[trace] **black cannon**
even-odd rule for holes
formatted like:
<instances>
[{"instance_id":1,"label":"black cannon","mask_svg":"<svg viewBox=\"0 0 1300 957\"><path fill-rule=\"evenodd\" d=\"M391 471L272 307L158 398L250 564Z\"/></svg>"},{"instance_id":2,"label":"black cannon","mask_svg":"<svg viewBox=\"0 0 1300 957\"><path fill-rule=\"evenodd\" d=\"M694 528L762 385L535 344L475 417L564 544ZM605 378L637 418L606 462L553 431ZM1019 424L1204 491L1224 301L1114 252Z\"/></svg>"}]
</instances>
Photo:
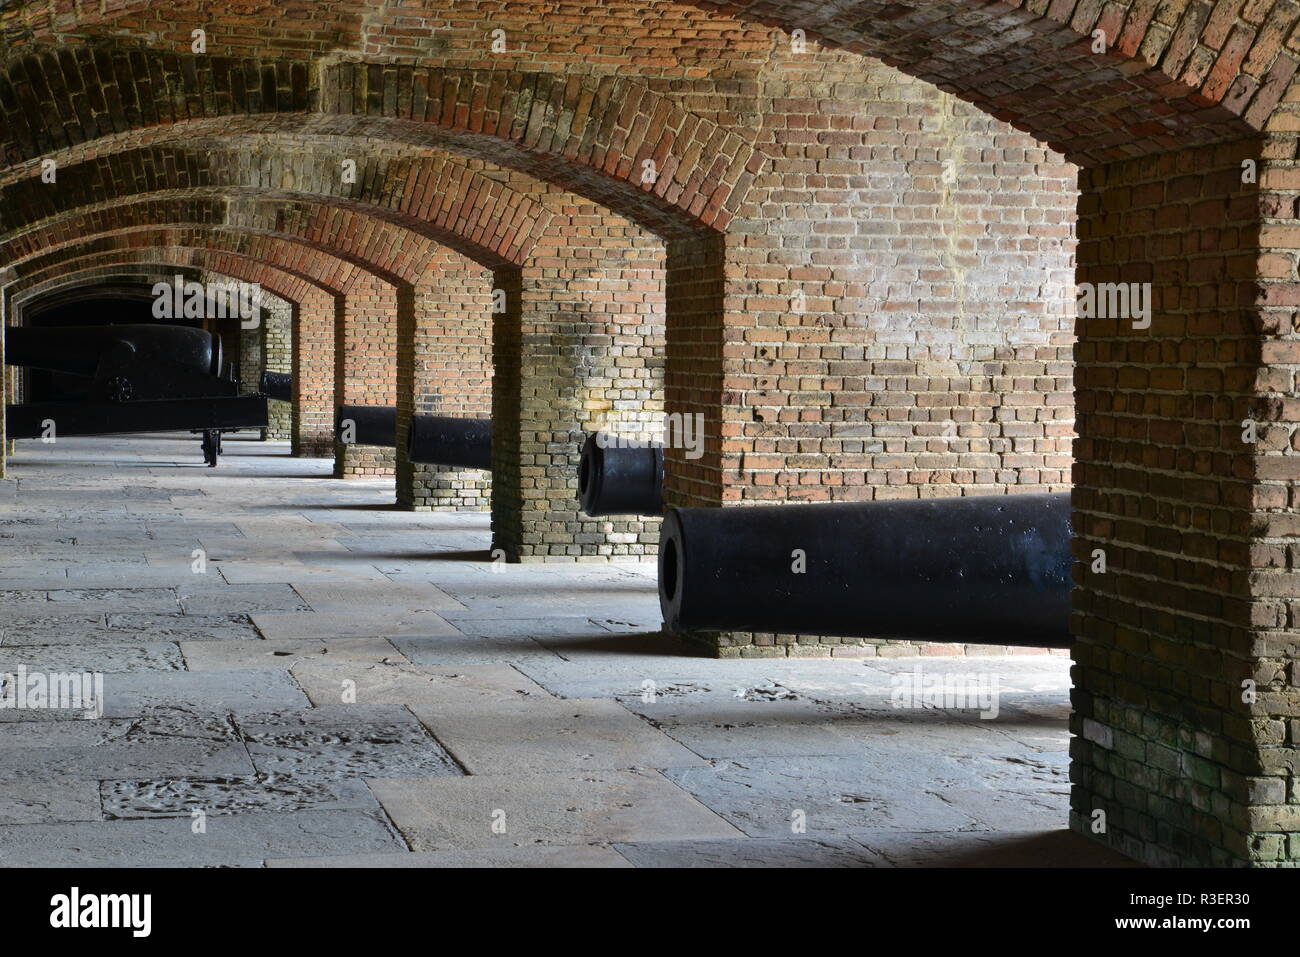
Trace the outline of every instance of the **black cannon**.
<instances>
[{"instance_id":1,"label":"black cannon","mask_svg":"<svg viewBox=\"0 0 1300 957\"><path fill-rule=\"evenodd\" d=\"M407 438L408 458L414 464L432 464L491 470L492 420L413 415ZM348 444L396 447L397 409L391 406L363 406L345 405L340 407L336 420L336 435L340 441Z\"/></svg>"},{"instance_id":2,"label":"black cannon","mask_svg":"<svg viewBox=\"0 0 1300 957\"><path fill-rule=\"evenodd\" d=\"M657 516L663 513L664 447L659 443L631 444L625 439L604 433L592 433L587 436L582 449L579 470L579 498L581 510L590 517L626 514L648 516Z\"/></svg>"},{"instance_id":3,"label":"black cannon","mask_svg":"<svg viewBox=\"0 0 1300 957\"><path fill-rule=\"evenodd\" d=\"M225 392L221 376L223 360L221 338L201 329L157 324L134 324L130 325L46 328L10 327L5 332L5 362L10 365L48 370L87 378L86 399L117 402L204 396Z\"/></svg>"},{"instance_id":4,"label":"black cannon","mask_svg":"<svg viewBox=\"0 0 1300 957\"><path fill-rule=\"evenodd\" d=\"M490 419L445 417L428 415L415 415L412 420L408 436L408 458L414 464L427 464L491 470L493 424Z\"/></svg>"},{"instance_id":5,"label":"black cannon","mask_svg":"<svg viewBox=\"0 0 1300 957\"><path fill-rule=\"evenodd\" d=\"M1044 647L1068 647L1071 579L1070 496L1065 493L918 500L723 508L668 508L661 532L659 563L660 605L669 631L737 631Z\"/></svg>"},{"instance_id":6,"label":"black cannon","mask_svg":"<svg viewBox=\"0 0 1300 957\"><path fill-rule=\"evenodd\" d=\"M216 466L223 433L246 428L265 428L269 422L265 395L238 395L237 384L224 376L221 338L201 329L163 324L129 324L76 327L38 328L12 327L5 330L5 360L8 365L47 370L82 379L85 383L77 400L10 405L6 407L6 431L11 439L187 430L201 434L205 462Z\"/></svg>"},{"instance_id":7,"label":"black cannon","mask_svg":"<svg viewBox=\"0 0 1300 957\"><path fill-rule=\"evenodd\" d=\"M292 401L292 375L288 373L280 373L267 370L262 373L259 384L259 391L269 398L281 401Z\"/></svg>"},{"instance_id":8,"label":"black cannon","mask_svg":"<svg viewBox=\"0 0 1300 957\"><path fill-rule=\"evenodd\" d=\"M393 406L369 406L341 405L336 418L336 438L345 444L389 447L396 448L396 429L397 409Z\"/></svg>"}]
</instances>

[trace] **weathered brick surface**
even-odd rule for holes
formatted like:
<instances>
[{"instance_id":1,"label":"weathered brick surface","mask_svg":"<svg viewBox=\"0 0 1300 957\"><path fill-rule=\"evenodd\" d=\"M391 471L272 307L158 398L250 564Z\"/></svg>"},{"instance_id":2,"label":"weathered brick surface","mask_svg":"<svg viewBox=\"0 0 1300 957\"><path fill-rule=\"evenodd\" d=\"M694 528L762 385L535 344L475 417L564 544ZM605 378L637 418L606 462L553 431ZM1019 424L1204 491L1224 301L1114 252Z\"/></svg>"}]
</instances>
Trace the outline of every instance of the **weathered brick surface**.
<instances>
[{"instance_id":1,"label":"weathered brick surface","mask_svg":"<svg viewBox=\"0 0 1300 957\"><path fill-rule=\"evenodd\" d=\"M398 305L411 306L410 289L398 287L371 276L361 275L347 287L338 301L335 317L334 374L336 409L341 405L372 406L392 406L396 405ZM389 448L342 442L336 439L335 476L340 478L395 474L395 451Z\"/></svg>"},{"instance_id":2,"label":"weathered brick surface","mask_svg":"<svg viewBox=\"0 0 1300 957\"><path fill-rule=\"evenodd\" d=\"M259 373L267 371L292 374L293 366L292 344L294 303L268 295L261 311L261 322L258 330L261 362ZM264 432L264 438L272 440L290 440L293 434L292 414L293 402L269 401L268 406L268 427Z\"/></svg>"},{"instance_id":3,"label":"weathered brick surface","mask_svg":"<svg viewBox=\"0 0 1300 957\"><path fill-rule=\"evenodd\" d=\"M491 472L447 466L415 465L409 461L406 444L411 414L422 414L469 418L490 418L492 379L491 346L493 307L491 271L448 250L430 257L422 280L410 289L411 307L398 309L397 342L397 402L398 408L397 503L413 510L487 510L491 503Z\"/></svg>"},{"instance_id":4,"label":"weathered brick surface","mask_svg":"<svg viewBox=\"0 0 1300 957\"><path fill-rule=\"evenodd\" d=\"M1152 282L1155 307L1150 328L1135 328L1128 319L1096 317L1080 321L1076 391L1080 436L1076 446L1076 564L1073 807L1077 828L1087 831L1096 810L1106 812L1108 843L1157 864L1185 860L1217 865L1248 858L1247 778L1262 771L1255 708L1242 701L1242 681L1254 677L1267 617L1276 609L1253 598L1251 565L1270 551L1261 547L1257 513L1273 496L1259 480L1260 453L1276 444L1278 425L1260 421L1261 448L1243 441L1243 422L1253 416L1269 419L1257 398L1261 361L1253 275L1257 255L1259 187L1242 183L1242 160L1259 159L1259 143L1244 141L1187 153L1092 168L1083 173L1078 271L1081 282ZM1105 573L1093 570L1097 553L1105 553Z\"/></svg>"},{"instance_id":5,"label":"weathered brick surface","mask_svg":"<svg viewBox=\"0 0 1300 957\"><path fill-rule=\"evenodd\" d=\"M567 217L554 216L547 234L539 239L528 266L499 270L494 284L505 292L506 312L497 316L494 329L494 464L493 543L512 559L531 561L580 558L637 557L655 554L657 519L596 520L577 512L577 468L583 435L609 414L649 415L663 408L662 359L664 344L663 244L633 225L588 204Z\"/></svg>"}]
</instances>

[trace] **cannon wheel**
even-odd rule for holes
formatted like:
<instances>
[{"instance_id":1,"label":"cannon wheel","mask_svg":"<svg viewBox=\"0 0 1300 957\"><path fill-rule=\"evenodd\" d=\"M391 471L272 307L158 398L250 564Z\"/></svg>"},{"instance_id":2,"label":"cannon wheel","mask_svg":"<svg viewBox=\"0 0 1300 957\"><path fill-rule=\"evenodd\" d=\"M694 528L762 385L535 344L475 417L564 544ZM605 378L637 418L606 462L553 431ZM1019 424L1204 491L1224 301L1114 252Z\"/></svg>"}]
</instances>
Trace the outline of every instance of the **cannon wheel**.
<instances>
[{"instance_id":1,"label":"cannon wheel","mask_svg":"<svg viewBox=\"0 0 1300 957\"><path fill-rule=\"evenodd\" d=\"M222 450L221 445L221 433L217 430L205 430L203 434L202 445L204 460L208 467L215 467L218 463L219 456Z\"/></svg>"}]
</instances>

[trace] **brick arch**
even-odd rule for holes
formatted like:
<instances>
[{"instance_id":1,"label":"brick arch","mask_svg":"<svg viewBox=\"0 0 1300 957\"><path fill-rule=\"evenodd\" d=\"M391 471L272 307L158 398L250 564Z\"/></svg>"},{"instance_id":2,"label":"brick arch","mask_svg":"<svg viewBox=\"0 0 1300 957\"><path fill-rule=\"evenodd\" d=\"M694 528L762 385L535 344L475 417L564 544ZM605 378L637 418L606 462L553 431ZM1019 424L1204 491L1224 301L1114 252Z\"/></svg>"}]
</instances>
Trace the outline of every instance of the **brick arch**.
<instances>
[{"instance_id":1,"label":"brick arch","mask_svg":"<svg viewBox=\"0 0 1300 957\"><path fill-rule=\"evenodd\" d=\"M10 282L16 288L27 288L30 284L51 281L65 275L74 275L86 270L132 267L217 272L245 282L257 283L281 299L297 304L313 297L336 296L340 290L239 254L196 247L160 247L101 248L89 253L74 249L64 249L51 252L41 258L36 269L31 264Z\"/></svg>"},{"instance_id":2,"label":"brick arch","mask_svg":"<svg viewBox=\"0 0 1300 957\"><path fill-rule=\"evenodd\" d=\"M322 71L321 113L352 117L383 118L396 127L405 122L435 126L448 146L531 174L593 199L666 236L689 234L701 227L722 231L733 218L765 157L743 136L687 109L632 77L585 78L511 70L458 70L435 67L400 70L360 62L332 64ZM645 161L654 161L657 175L651 183L642 176Z\"/></svg>"},{"instance_id":3,"label":"brick arch","mask_svg":"<svg viewBox=\"0 0 1300 957\"><path fill-rule=\"evenodd\" d=\"M667 236L726 228L765 157L744 137L692 112L637 78L567 78L515 69L458 70L430 67L396 69L380 64L198 55L150 48L129 40L101 41L91 45L27 45L29 49L0 66L0 158L10 167L104 136L191 120L236 115L301 114L356 127L413 125L437 130L450 148L524 171L605 205ZM654 160L659 175L643 177L644 161Z\"/></svg>"},{"instance_id":4,"label":"brick arch","mask_svg":"<svg viewBox=\"0 0 1300 957\"><path fill-rule=\"evenodd\" d=\"M91 212L69 214L22 233L0 244L0 268L21 263L46 250L83 243L89 237L139 234L152 235L164 229L178 235L203 235L210 231L227 236L229 248L320 281L345 289L364 272L394 286L417 279L425 260L439 247L394 226L321 204L251 198L198 197L182 199L146 199L107 205Z\"/></svg>"},{"instance_id":5,"label":"brick arch","mask_svg":"<svg viewBox=\"0 0 1300 957\"><path fill-rule=\"evenodd\" d=\"M167 280L179 273L187 279L196 279L202 271L189 267L172 267L172 273L166 273L163 266L158 265L151 268L144 267L131 271L116 266L102 266L86 267L73 271L60 270L56 275L37 281L31 277L12 283L9 292L12 302L17 309L42 301L47 297L70 292L72 301L94 298L96 288L125 284L144 286Z\"/></svg>"},{"instance_id":6,"label":"brick arch","mask_svg":"<svg viewBox=\"0 0 1300 957\"><path fill-rule=\"evenodd\" d=\"M1262 130L1296 75L1297 57L1284 43L1294 21L1283 9L1268 17L1270 4L1223 0L1213 3L1159 4L1146 0L1052 0L854 0L829 5L795 0L692 0L694 4L787 30L802 29L811 40L876 59L960 97L1050 145L1083 166L1232 139ZM1107 53L1092 53L1093 32L1105 33Z\"/></svg>"},{"instance_id":7,"label":"brick arch","mask_svg":"<svg viewBox=\"0 0 1300 957\"><path fill-rule=\"evenodd\" d=\"M12 301L19 306L35 302L53 293L65 290L83 290L91 298L95 287L120 281L147 285L170 280L178 274L188 279L197 279L206 272L222 275L232 279L240 279L217 270L191 265L140 262L133 269L128 263L69 266L63 263L47 267L43 272L53 272L49 277L30 275L12 283ZM258 284L275 298L290 304L297 302L275 292L269 284Z\"/></svg>"},{"instance_id":8,"label":"brick arch","mask_svg":"<svg viewBox=\"0 0 1300 957\"><path fill-rule=\"evenodd\" d=\"M305 136L271 144L260 138L233 150L224 136L209 144L193 131L166 130L167 141L134 148L118 142L117 147L68 164L69 156L60 164L56 188L32 176L0 186L0 235L64 213L126 197L147 194L209 195L266 194L281 198L329 197L334 207L353 210L409 228L488 267L522 263L553 214L534 197L513 189L507 184L466 167L448 155L412 155L409 148L355 155L331 141ZM343 159L355 159L356 182L344 183L340 173Z\"/></svg>"}]
</instances>

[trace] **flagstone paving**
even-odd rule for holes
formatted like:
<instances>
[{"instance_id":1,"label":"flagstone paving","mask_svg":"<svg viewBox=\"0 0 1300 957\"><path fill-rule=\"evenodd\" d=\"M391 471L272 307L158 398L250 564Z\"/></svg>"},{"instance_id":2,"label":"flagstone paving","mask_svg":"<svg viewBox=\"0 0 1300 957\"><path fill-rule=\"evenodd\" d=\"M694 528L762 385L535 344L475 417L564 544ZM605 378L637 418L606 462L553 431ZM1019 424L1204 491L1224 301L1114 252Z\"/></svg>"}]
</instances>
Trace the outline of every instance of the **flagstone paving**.
<instances>
[{"instance_id":1,"label":"flagstone paving","mask_svg":"<svg viewBox=\"0 0 1300 957\"><path fill-rule=\"evenodd\" d=\"M21 441L0 489L0 671L6 693L18 680L101 677L103 700L6 699L0 721L0 865L423 867L905 866L946 863L1101 865L1123 862L1067 831L1069 662L1061 656L711 660L661 633L653 564L504 565L492 562L486 513L410 513L394 508L392 479L334 480L327 460L293 459L284 444L230 436L219 468L202 469L194 436ZM996 681L998 715L982 719L976 710L897 708L900 682L912 682L921 674Z\"/></svg>"}]
</instances>

